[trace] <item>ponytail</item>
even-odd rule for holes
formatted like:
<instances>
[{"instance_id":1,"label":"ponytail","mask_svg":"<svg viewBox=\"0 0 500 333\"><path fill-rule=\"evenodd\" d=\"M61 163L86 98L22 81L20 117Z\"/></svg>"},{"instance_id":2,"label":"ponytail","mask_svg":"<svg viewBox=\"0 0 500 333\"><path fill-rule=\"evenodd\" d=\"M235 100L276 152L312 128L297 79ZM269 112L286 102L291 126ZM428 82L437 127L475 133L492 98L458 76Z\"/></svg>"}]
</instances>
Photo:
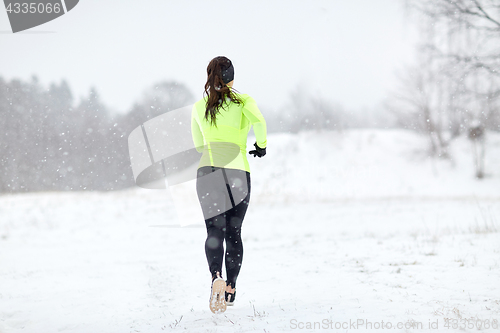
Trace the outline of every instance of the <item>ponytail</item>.
<instances>
[{"instance_id":1,"label":"ponytail","mask_svg":"<svg viewBox=\"0 0 500 333\"><path fill-rule=\"evenodd\" d=\"M227 97L231 101L237 104L242 104L243 102L239 97L235 95L227 85L233 78L234 74L234 70L231 62L228 58L220 56L212 59L207 68L207 81L205 85L205 89L204 94L209 95L206 104L205 119L210 122L212 126L217 126L216 121L216 115L220 113L220 109L224 109L224 104L228 105Z\"/></svg>"}]
</instances>

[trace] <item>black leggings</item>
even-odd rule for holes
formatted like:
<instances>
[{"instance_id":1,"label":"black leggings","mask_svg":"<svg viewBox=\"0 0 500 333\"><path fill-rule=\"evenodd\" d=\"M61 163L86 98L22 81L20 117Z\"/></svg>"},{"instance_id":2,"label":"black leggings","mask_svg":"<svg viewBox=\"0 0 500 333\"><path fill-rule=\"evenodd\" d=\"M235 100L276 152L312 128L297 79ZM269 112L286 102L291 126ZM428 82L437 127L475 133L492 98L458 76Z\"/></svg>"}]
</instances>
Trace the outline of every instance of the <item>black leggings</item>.
<instances>
[{"instance_id":1,"label":"black leggings","mask_svg":"<svg viewBox=\"0 0 500 333\"><path fill-rule=\"evenodd\" d=\"M224 256L223 240L226 242L225 265L226 269L227 283L235 288L237 278L241 267L243 256L243 247L241 237L241 229L243 220L249 204L251 186L250 173L244 170L224 168L209 166L203 166L198 169L196 188L201 207L204 215L207 232L207 238L205 244L205 250L209 268L213 278L217 272L222 272L222 264Z\"/></svg>"}]
</instances>

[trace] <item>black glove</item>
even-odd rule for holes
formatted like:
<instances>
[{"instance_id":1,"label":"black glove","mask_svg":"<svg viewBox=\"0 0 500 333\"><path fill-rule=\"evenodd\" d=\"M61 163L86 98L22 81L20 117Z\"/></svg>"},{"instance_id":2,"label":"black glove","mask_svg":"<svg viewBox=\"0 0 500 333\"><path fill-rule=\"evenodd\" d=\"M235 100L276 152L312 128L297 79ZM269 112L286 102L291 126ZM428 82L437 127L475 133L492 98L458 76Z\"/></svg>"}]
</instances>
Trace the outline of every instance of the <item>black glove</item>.
<instances>
[{"instance_id":1,"label":"black glove","mask_svg":"<svg viewBox=\"0 0 500 333\"><path fill-rule=\"evenodd\" d=\"M256 144L258 143L254 143L256 150L253 150L249 151L249 154L253 154L255 158L257 155L260 158L266 155L266 148L261 148Z\"/></svg>"}]
</instances>

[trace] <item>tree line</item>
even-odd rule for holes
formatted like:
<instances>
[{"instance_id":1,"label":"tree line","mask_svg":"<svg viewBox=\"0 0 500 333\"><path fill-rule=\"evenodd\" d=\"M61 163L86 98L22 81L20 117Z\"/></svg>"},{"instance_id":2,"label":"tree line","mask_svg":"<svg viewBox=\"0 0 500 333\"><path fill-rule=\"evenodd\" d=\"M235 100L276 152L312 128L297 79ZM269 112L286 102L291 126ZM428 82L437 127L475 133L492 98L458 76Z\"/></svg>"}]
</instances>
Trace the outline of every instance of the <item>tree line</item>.
<instances>
[{"instance_id":1,"label":"tree line","mask_svg":"<svg viewBox=\"0 0 500 333\"><path fill-rule=\"evenodd\" d=\"M146 121L168 111L193 103L193 96L184 85L174 82L165 82L155 85L146 91L141 101L134 104L130 111L124 114L111 114L102 101L96 89L92 87L87 96L76 104L68 84L64 80L59 84L52 83L48 88L43 88L35 75L28 83L15 78L9 82L0 77L0 126L1 130L0 143L0 193L54 190L117 190L135 185L130 165L127 138L132 130Z\"/></svg>"},{"instance_id":2,"label":"tree line","mask_svg":"<svg viewBox=\"0 0 500 333\"><path fill-rule=\"evenodd\" d=\"M149 87L138 102L134 103L128 112L121 114L112 114L103 102L96 88L91 88L87 96L76 102L67 81L52 83L47 87L42 86L37 77L33 76L31 80L25 81L18 79L7 81L0 77L0 127L2 131L0 137L0 193L57 190L117 190L135 185L131 168L127 139L131 131L148 120L169 111L194 103L195 97L184 84L172 81L160 82ZM372 125L367 117L350 113L339 105L333 105L319 98L312 98L294 90L292 103L273 113L264 110L269 132L286 132L295 133L301 130L339 130L350 127Z\"/></svg>"}]
</instances>

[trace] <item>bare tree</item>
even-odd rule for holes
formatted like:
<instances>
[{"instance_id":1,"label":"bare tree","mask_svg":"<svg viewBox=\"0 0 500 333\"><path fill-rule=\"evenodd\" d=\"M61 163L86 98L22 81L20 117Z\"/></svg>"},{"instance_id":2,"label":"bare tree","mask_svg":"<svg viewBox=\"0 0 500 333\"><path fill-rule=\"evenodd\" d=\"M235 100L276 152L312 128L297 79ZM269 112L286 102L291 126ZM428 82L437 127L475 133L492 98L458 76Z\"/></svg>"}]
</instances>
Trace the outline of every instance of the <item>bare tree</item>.
<instances>
[{"instance_id":1,"label":"bare tree","mask_svg":"<svg viewBox=\"0 0 500 333\"><path fill-rule=\"evenodd\" d=\"M500 2L496 0L406 0L407 8L418 14L422 39L421 46L422 53L426 55L427 61L438 63L442 73L448 80L447 87L444 92L447 96L447 108L450 115L450 126L454 136L468 129L463 123L477 118L484 123L486 129L500 130L497 113L498 108L492 108L485 114L480 102L487 94L490 101L496 99L500 96Z\"/></svg>"},{"instance_id":2,"label":"bare tree","mask_svg":"<svg viewBox=\"0 0 500 333\"><path fill-rule=\"evenodd\" d=\"M396 92L392 93L385 106L394 113L400 126L425 134L429 140L430 152L430 156L437 156L445 158L449 157L448 147L450 139L447 137L444 125L445 121L443 119L445 115L441 106L442 100L442 96L441 92L443 83L439 76L429 64L417 67L407 68L404 73L399 75L399 80L400 84Z\"/></svg>"},{"instance_id":3,"label":"bare tree","mask_svg":"<svg viewBox=\"0 0 500 333\"><path fill-rule=\"evenodd\" d=\"M475 168L476 172L476 177L481 180L484 176L484 170L485 148L484 131L484 127L479 121L475 121L470 124L469 128L468 137L472 144L472 148Z\"/></svg>"}]
</instances>

